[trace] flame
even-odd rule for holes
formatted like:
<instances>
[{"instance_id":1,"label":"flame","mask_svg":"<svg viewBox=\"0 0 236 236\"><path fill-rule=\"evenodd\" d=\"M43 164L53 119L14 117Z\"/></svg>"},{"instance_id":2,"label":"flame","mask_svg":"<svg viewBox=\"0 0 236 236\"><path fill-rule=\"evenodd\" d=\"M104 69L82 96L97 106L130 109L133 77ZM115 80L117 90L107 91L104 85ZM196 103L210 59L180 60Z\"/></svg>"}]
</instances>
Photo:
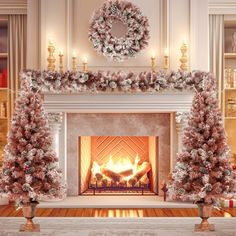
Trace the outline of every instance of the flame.
<instances>
[{"instance_id":1,"label":"flame","mask_svg":"<svg viewBox=\"0 0 236 236\"><path fill-rule=\"evenodd\" d=\"M91 170L92 174L95 175L97 173L101 173L101 168L99 164L95 161L94 160Z\"/></svg>"},{"instance_id":2,"label":"flame","mask_svg":"<svg viewBox=\"0 0 236 236\"><path fill-rule=\"evenodd\" d=\"M151 167L149 163L145 161L141 163L138 153L133 161L129 157L125 157L113 158L111 155L108 160L108 161L100 165L98 162L94 161L91 170L91 177L90 184L93 186L98 186L102 187L111 186L114 182L119 184L123 186L140 186L140 184L147 185L149 184L149 179L147 174Z\"/></svg>"},{"instance_id":3,"label":"flame","mask_svg":"<svg viewBox=\"0 0 236 236\"><path fill-rule=\"evenodd\" d=\"M117 173L128 170L133 170L133 173L136 173L138 168L138 164L140 160L139 155L137 154L133 163L132 162L129 157L121 157L115 160L114 159L111 155L109 159L107 162L100 166L96 161L94 161L91 170L92 174L94 175L98 173L101 173L101 168L106 168L111 170Z\"/></svg>"},{"instance_id":4,"label":"flame","mask_svg":"<svg viewBox=\"0 0 236 236\"><path fill-rule=\"evenodd\" d=\"M129 157L121 157L115 160L114 160L112 156L110 156L109 161L101 166L103 167L112 170L117 173L119 173L123 171L132 169L134 174L137 170L137 167L140 160L140 159L137 153L135 160L133 164Z\"/></svg>"}]
</instances>

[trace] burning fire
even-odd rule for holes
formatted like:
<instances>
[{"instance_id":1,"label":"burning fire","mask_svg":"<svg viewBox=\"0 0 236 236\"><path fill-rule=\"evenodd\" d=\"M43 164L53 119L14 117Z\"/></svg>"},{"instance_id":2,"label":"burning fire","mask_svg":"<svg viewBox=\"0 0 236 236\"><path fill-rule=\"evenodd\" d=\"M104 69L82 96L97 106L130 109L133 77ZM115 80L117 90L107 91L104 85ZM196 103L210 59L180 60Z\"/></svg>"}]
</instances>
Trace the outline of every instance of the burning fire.
<instances>
[{"instance_id":1,"label":"burning fire","mask_svg":"<svg viewBox=\"0 0 236 236\"><path fill-rule=\"evenodd\" d=\"M122 157L116 160L111 156L107 162L101 165L94 161L91 169L91 185L98 185L104 187L111 186L113 182L120 185L129 186L134 186L140 184L148 184L149 180L146 174L150 171L151 167L150 163L146 162L142 162L140 165L140 159L138 153L133 163L128 157Z\"/></svg>"}]
</instances>

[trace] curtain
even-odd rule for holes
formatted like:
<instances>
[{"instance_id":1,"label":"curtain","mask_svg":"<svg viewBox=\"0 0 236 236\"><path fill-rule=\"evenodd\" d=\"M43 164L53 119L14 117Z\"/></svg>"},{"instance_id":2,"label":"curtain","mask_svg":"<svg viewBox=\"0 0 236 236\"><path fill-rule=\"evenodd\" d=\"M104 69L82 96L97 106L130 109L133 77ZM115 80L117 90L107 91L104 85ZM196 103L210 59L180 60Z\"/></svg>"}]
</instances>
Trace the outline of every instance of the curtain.
<instances>
[{"instance_id":1,"label":"curtain","mask_svg":"<svg viewBox=\"0 0 236 236\"><path fill-rule=\"evenodd\" d=\"M217 82L217 90L219 101L219 105L221 108L222 104L223 83L224 71L224 15L210 15L209 24L210 22L209 30L210 30L209 34L210 46L210 71L216 76Z\"/></svg>"},{"instance_id":2,"label":"curtain","mask_svg":"<svg viewBox=\"0 0 236 236\"><path fill-rule=\"evenodd\" d=\"M9 114L11 118L11 116L14 110L14 105L16 97L17 97L18 91L20 84L19 79L19 75L20 71L26 67L26 54L27 32L27 16L25 15L9 15L8 18L8 70L9 92Z\"/></svg>"}]
</instances>

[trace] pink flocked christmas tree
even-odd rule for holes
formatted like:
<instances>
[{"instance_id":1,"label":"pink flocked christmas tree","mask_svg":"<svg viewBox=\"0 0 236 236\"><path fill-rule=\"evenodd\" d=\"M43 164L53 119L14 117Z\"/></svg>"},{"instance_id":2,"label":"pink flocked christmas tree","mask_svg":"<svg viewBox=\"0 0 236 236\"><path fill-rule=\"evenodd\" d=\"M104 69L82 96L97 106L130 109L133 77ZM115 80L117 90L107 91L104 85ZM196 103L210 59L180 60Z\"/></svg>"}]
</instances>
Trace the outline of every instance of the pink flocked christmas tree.
<instances>
[{"instance_id":1,"label":"pink flocked christmas tree","mask_svg":"<svg viewBox=\"0 0 236 236\"><path fill-rule=\"evenodd\" d=\"M168 188L169 197L175 200L191 200L197 202L213 203L223 196L233 196L235 192L236 180L230 162L230 150L227 141L223 125L221 113L219 109L215 91L215 83L213 77L212 80L207 82L201 91L198 90L193 100L192 108L187 126L185 129L183 140L183 148L182 152L178 154L177 162L174 170L172 174L172 180Z\"/></svg>"},{"instance_id":2,"label":"pink flocked christmas tree","mask_svg":"<svg viewBox=\"0 0 236 236\"><path fill-rule=\"evenodd\" d=\"M43 197L50 198L62 198L65 194L65 188L61 183L62 174L58 167L58 159L52 148L52 141L49 127L42 104L42 100L41 95L30 87L30 81L25 79L22 83L22 87L16 103L15 111L11 123L11 128L8 137L8 143L5 148L4 153L4 161L1 178L0 179L0 191L2 195L6 194L13 200L19 203L25 203L38 200Z\"/></svg>"}]
</instances>

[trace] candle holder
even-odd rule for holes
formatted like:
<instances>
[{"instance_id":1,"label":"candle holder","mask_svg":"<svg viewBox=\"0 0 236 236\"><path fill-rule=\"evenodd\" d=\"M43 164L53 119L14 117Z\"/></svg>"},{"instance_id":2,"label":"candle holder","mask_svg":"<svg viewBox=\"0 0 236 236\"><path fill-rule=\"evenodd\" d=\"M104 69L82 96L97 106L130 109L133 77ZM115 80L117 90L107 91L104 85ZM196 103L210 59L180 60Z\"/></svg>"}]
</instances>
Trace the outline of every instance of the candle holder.
<instances>
[{"instance_id":1,"label":"candle holder","mask_svg":"<svg viewBox=\"0 0 236 236\"><path fill-rule=\"evenodd\" d=\"M152 72L155 72L156 68L156 61L155 63L156 59L153 55L153 57L151 57L151 68Z\"/></svg>"},{"instance_id":2,"label":"candle holder","mask_svg":"<svg viewBox=\"0 0 236 236\"><path fill-rule=\"evenodd\" d=\"M168 70L169 68L169 56L166 56L165 54L164 59L164 70Z\"/></svg>"},{"instance_id":3,"label":"candle holder","mask_svg":"<svg viewBox=\"0 0 236 236\"><path fill-rule=\"evenodd\" d=\"M83 72L86 73L88 72L88 63L87 62L83 62Z\"/></svg>"},{"instance_id":4,"label":"candle holder","mask_svg":"<svg viewBox=\"0 0 236 236\"><path fill-rule=\"evenodd\" d=\"M168 70L169 68L169 51L167 47L164 52L164 67L163 65L164 70Z\"/></svg>"},{"instance_id":5,"label":"candle holder","mask_svg":"<svg viewBox=\"0 0 236 236\"><path fill-rule=\"evenodd\" d=\"M188 66L187 64L188 60L187 53L188 48L186 43L183 43L183 44L180 49L182 54L180 60L181 64L180 67L181 70L186 71L188 70Z\"/></svg>"},{"instance_id":6,"label":"candle holder","mask_svg":"<svg viewBox=\"0 0 236 236\"><path fill-rule=\"evenodd\" d=\"M60 52L59 55L59 71L62 72L63 72L63 56L64 56L62 52Z\"/></svg>"},{"instance_id":7,"label":"candle holder","mask_svg":"<svg viewBox=\"0 0 236 236\"><path fill-rule=\"evenodd\" d=\"M74 55L73 54L72 61L72 69L75 73L77 70L77 57Z\"/></svg>"},{"instance_id":8,"label":"candle holder","mask_svg":"<svg viewBox=\"0 0 236 236\"><path fill-rule=\"evenodd\" d=\"M53 54L54 54L55 50L55 48L52 42L50 40L48 48L49 55L47 59L48 65L47 64L47 69L50 71L54 71L55 69L55 62L56 60Z\"/></svg>"}]
</instances>

